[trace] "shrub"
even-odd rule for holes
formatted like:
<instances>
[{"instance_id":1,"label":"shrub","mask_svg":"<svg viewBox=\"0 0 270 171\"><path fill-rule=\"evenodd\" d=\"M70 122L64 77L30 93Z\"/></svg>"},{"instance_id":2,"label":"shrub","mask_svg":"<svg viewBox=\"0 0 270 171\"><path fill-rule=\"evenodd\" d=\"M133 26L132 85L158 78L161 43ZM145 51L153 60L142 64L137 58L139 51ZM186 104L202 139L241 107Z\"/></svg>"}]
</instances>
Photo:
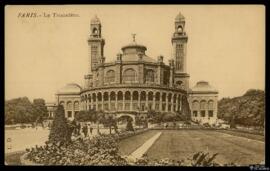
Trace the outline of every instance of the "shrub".
<instances>
[{"instance_id":1,"label":"shrub","mask_svg":"<svg viewBox=\"0 0 270 171\"><path fill-rule=\"evenodd\" d=\"M130 119L128 119L126 129L126 131L134 131L133 125L132 124L132 120Z\"/></svg>"},{"instance_id":2,"label":"shrub","mask_svg":"<svg viewBox=\"0 0 270 171\"><path fill-rule=\"evenodd\" d=\"M208 123L204 123L203 126L207 128L210 128L212 126Z\"/></svg>"},{"instance_id":3,"label":"shrub","mask_svg":"<svg viewBox=\"0 0 270 171\"><path fill-rule=\"evenodd\" d=\"M53 143L47 142L45 146L36 147L31 149L27 149L28 154L27 158L33 162L48 165L126 165L126 161L118 153L118 145L117 140L114 136L102 135L103 134L90 140L88 139L82 140L84 139L78 139L71 143L62 144L60 143Z\"/></svg>"},{"instance_id":4,"label":"shrub","mask_svg":"<svg viewBox=\"0 0 270 171\"><path fill-rule=\"evenodd\" d=\"M70 132L72 131L68 124L68 122L66 118L65 119L64 109L62 105L59 105L57 108L55 115L50 132L49 137L49 141L52 142L59 143L57 142L64 143L68 142L71 140L71 136Z\"/></svg>"}]
</instances>

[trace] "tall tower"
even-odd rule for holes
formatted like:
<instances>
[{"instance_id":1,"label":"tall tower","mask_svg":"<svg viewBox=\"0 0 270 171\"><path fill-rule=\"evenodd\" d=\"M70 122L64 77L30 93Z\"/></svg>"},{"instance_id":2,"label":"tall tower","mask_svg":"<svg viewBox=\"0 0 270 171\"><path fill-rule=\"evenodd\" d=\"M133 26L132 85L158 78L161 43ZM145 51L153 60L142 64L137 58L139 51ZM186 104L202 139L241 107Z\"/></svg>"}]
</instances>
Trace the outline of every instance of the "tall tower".
<instances>
[{"instance_id":1,"label":"tall tower","mask_svg":"<svg viewBox=\"0 0 270 171\"><path fill-rule=\"evenodd\" d=\"M172 38L173 52L173 57L175 61L175 71L178 73L185 73L186 71L186 50L187 42L188 38L185 31L185 20L184 16L180 13L176 16L175 21L175 31Z\"/></svg>"},{"instance_id":2,"label":"tall tower","mask_svg":"<svg viewBox=\"0 0 270 171\"><path fill-rule=\"evenodd\" d=\"M105 40L102 38L101 33L101 23L98 17L96 15L91 21L90 28L90 32L91 30L90 36L88 40L89 50L89 71L88 69L89 74L92 73L93 70L96 70L97 65L101 63L104 59L104 50Z\"/></svg>"},{"instance_id":3,"label":"tall tower","mask_svg":"<svg viewBox=\"0 0 270 171\"><path fill-rule=\"evenodd\" d=\"M92 87L93 85L93 71L96 72L97 66L105 61L104 54L104 50L105 40L102 38L101 33L101 23L98 17L96 16L91 20L90 27L90 37L88 38L89 54L88 70L88 74L84 76L85 82L85 86L84 88Z\"/></svg>"},{"instance_id":4,"label":"tall tower","mask_svg":"<svg viewBox=\"0 0 270 171\"><path fill-rule=\"evenodd\" d=\"M185 72L187 72L186 67L186 59L187 45L188 37L185 31L185 17L180 13L176 16L175 20L174 25L175 23L175 32L174 32L171 40L173 48L173 58L175 62L175 73L174 77L175 82L174 82L176 85L185 89L188 89L189 83L189 75Z\"/></svg>"}]
</instances>

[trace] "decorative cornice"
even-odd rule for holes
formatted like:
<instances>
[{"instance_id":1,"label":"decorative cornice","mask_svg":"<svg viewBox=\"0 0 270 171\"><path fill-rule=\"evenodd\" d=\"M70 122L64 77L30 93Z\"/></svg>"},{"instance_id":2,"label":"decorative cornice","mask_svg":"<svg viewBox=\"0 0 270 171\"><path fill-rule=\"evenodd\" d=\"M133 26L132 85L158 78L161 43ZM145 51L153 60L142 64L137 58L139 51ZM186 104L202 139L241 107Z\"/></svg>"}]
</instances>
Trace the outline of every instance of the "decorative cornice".
<instances>
[{"instance_id":1,"label":"decorative cornice","mask_svg":"<svg viewBox=\"0 0 270 171\"><path fill-rule=\"evenodd\" d=\"M187 91L183 89L180 89L175 87L171 87L159 85L152 85L142 84L136 83L138 84L132 83L134 84L110 84L105 86L99 87L86 88L81 91L80 93L83 93L89 91L104 90L117 88L115 89L121 89L126 88L131 89L129 88L142 89L153 89L160 90L173 91L177 91L181 93L187 93Z\"/></svg>"},{"instance_id":2,"label":"decorative cornice","mask_svg":"<svg viewBox=\"0 0 270 171\"><path fill-rule=\"evenodd\" d=\"M192 91L187 94L218 94L218 91Z\"/></svg>"}]
</instances>

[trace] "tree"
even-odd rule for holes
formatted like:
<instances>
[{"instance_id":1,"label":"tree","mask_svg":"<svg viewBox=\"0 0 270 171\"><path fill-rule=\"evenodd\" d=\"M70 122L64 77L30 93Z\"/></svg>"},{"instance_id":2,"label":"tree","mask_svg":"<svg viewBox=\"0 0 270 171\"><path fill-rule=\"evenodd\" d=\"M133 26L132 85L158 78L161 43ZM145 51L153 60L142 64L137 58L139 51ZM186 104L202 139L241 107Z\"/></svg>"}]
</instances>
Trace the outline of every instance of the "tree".
<instances>
[{"instance_id":1,"label":"tree","mask_svg":"<svg viewBox=\"0 0 270 171\"><path fill-rule=\"evenodd\" d=\"M35 114L35 112L34 108L32 104L27 97L19 97L21 98L17 98L9 100L5 102L5 124L9 124L24 123L30 123L35 121L37 117Z\"/></svg>"},{"instance_id":2,"label":"tree","mask_svg":"<svg viewBox=\"0 0 270 171\"><path fill-rule=\"evenodd\" d=\"M231 98L225 98L221 99L218 103L218 118L220 118L230 122L235 122L232 124L237 124L245 126L260 126L262 129L264 124L265 110L265 95L264 91L260 90L249 89L243 96L242 96Z\"/></svg>"},{"instance_id":3,"label":"tree","mask_svg":"<svg viewBox=\"0 0 270 171\"><path fill-rule=\"evenodd\" d=\"M172 113L165 113L162 118L162 121L165 122L171 122L176 120L176 114Z\"/></svg>"},{"instance_id":4,"label":"tree","mask_svg":"<svg viewBox=\"0 0 270 171\"><path fill-rule=\"evenodd\" d=\"M130 118L127 119L126 131L134 131L134 129L132 123L132 119Z\"/></svg>"},{"instance_id":5,"label":"tree","mask_svg":"<svg viewBox=\"0 0 270 171\"><path fill-rule=\"evenodd\" d=\"M183 95L182 102L182 109L181 114L185 116L184 117L187 119L185 120L190 120L191 118L191 111L189 105L189 103L186 97L184 96Z\"/></svg>"},{"instance_id":6,"label":"tree","mask_svg":"<svg viewBox=\"0 0 270 171\"><path fill-rule=\"evenodd\" d=\"M100 133L99 124L102 123L102 124L106 122L105 115L103 111L102 110L96 111L92 109L88 111L88 115L91 117L91 121L94 121L92 122L97 123L97 131L99 135Z\"/></svg>"},{"instance_id":7,"label":"tree","mask_svg":"<svg viewBox=\"0 0 270 171\"><path fill-rule=\"evenodd\" d=\"M76 113L74 117L77 121L84 122L92 121L92 118L89 111L83 111L85 110L81 111L78 111L80 112Z\"/></svg>"},{"instance_id":8,"label":"tree","mask_svg":"<svg viewBox=\"0 0 270 171\"><path fill-rule=\"evenodd\" d=\"M52 125L49 136L49 142L53 142L58 143L58 142L63 143L68 142L71 140L71 136L70 132L71 130L68 124L68 122L66 118L65 119L65 114L64 109L62 105L58 105Z\"/></svg>"},{"instance_id":9,"label":"tree","mask_svg":"<svg viewBox=\"0 0 270 171\"><path fill-rule=\"evenodd\" d=\"M45 100L41 98L37 98L39 99L34 99L33 102L33 106L35 110L35 112L38 117L43 117L41 118L48 117L48 112L47 108L45 104Z\"/></svg>"}]
</instances>

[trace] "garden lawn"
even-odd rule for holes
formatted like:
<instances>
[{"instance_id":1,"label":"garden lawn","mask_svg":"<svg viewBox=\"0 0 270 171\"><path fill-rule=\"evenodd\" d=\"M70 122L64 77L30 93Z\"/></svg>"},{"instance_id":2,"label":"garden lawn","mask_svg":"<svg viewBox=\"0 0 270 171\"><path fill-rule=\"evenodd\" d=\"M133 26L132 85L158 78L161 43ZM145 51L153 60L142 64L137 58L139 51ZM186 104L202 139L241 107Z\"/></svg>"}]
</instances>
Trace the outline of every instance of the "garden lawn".
<instances>
[{"instance_id":1,"label":"garden lawn","mask_svg":"<svg viewBox=\"0 0 270 171\"><path fill-rule=\"evenodd\" d=\"M255 134L242 132L234 130L218 130L218 132L226 133L231 135L243 137L251 139L260 141L264 142L265 141L265 137L261 135L257 135Z\"/></svg>"},{"instance_id":2,"label":"garden lawn","mask_svg":"<svg viewBox=\"0 0 270 171\"><path fill-rule=\"evenodd\" d=\"M148 131L134 136L121 140L119 143L119 150L120 154L125 155L129 155L142 145L149 139L155 135L155 134L160 131L154 130L150 130Z\"/></svg>"},{"instance_id":3,"label":"garden lawn","mask_svg":"<svg viewBox=\"0 0 270 171\"><path fill-rule=\"evenodd\" d=\"M167 158L175 160L179 160L184 159L188 157L192 157L194 153L201 151L206 151L211 154L218 153L215 161L221 164L229 163L233 162L240 165L258 164L264 161L265 149L264 150L265 145L264 142L249 139L215 131L213 130L164 130L162 134L156 142L150 148L147 152L147 157L156 159Z\"/></svg>"}]
</instances>

